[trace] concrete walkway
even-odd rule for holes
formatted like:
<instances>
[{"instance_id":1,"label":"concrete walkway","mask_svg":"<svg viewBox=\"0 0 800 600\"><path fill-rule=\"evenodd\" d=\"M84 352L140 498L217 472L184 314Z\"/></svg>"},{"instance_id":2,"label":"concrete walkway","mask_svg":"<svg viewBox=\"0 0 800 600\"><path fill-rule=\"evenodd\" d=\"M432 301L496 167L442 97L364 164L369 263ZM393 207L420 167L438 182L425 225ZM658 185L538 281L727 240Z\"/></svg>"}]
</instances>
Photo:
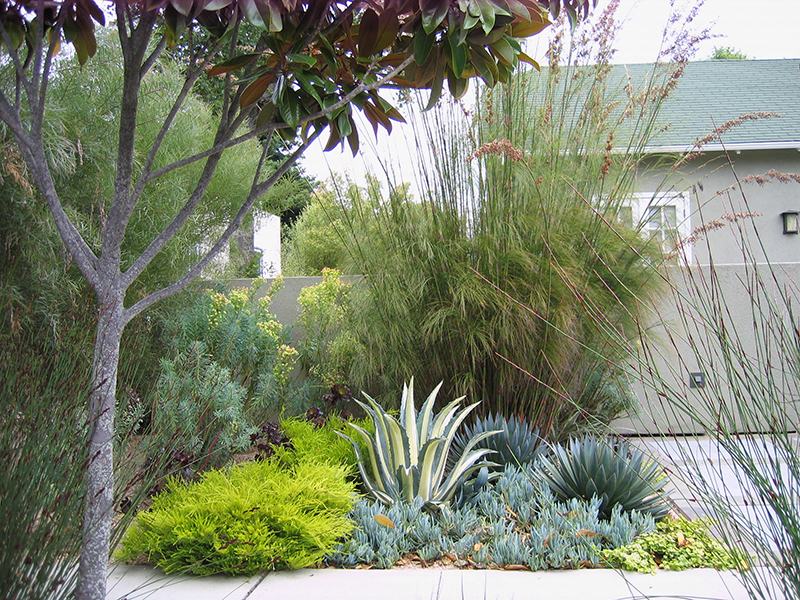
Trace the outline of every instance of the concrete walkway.
<instances>
[{"instance_id":1,"label":"concrete walkway","mask_svg":"<svg viewBox=\"0 0 800 600\"><path fill-rule=\"evenodd\" d=\"M168 577L158 570L147 567L117 565L109 572L107 600L471 600L614 600L647 598L670 599L718 599L743 600L749 597L737 573L703 569L647 575L603 569L568 571L520 572L418 569L400 570L366 570L306 569L290 572L273 572L253 578L207 577ZM761 522L765 506L753 505L753 498L737 473L735 465L706 438L641 438L633 441L658 460L670 474L673 490L671 497L681 511L690 516L706 516L711 507L702 503L688 483L699 474L756 523Z\"/></svg>"},{"instance_id":2,"label":"concrete walkway","mask_svg":"<svg viewBox=\"0 0 800 600\"><path fill-rule=\"evenodd\" d=\"M676 599L717 599L744 600L750 597L734 572L719 572L709 569L698 569L679 572L660 572L650 575L602 569L567 571L523 572L439 570L375 570L305 569L288 572L272 572L264 576L250 578L206 577L168 577L159 571L148 567L116 566L110 571L107 600L424 600L613 600L655 598L659 600Z\"/></svg>"}]
</instances>

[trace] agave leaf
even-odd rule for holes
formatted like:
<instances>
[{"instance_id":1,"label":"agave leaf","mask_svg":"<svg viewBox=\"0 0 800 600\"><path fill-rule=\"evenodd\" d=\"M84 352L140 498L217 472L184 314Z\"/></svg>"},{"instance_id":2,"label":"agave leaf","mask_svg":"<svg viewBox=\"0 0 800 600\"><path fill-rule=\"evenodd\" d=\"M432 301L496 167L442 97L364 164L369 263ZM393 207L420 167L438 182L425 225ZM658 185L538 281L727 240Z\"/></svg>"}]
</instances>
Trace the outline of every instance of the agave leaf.
<instances>
[{"instance_id":1,"label":"agave leaf","mask_svg":"<svg viewBox=\"0 0 800 600\"><path fill-rule=\"evenodd\" d=\"M433 497L435 489L441 481L442 465L446 463L446 456L443 452L445 445L445 440L442 438L437 438L427 441L421 452L421 459L419 465L420 478L418 495L424 499L428 499Z\"/></svg>"},{"instance_id":2,"label":"agave leaf","mask_svg":"<svg viewBox=\"0 0 800 600\"><path fill-rule=\"evenodd\" d=\"M368 411L375 424L375 434L376 452L384 455L388 464L394 464L396 460L396 449L401 443L403 439L393 439L396 432L391 430L391 422L395 420L379 406L371 397L364 393L364 395L370 407ZM362 407L366 409L365 405L359 402Z\"/></svg>"},{"instance_id":3,"label":"agave leaf","mask_svg":"<svg viewBox=\"0 0 800 600\"><path fill-rule=\"evenodd\" d=\"M480 402L476 402L462 410L455 419L446 424L442 436L452 441L458 428L459 428L469 414L477 407Z\"/></svg>"},{"instance_id":4,"label":"agave leaf","mask_svg":"<svg viewBox=\"0 0 800 600\"><path fill-rule=\"evenodd\" d=\"M388 449L387 439L385 428L381 429L379 418L375 411L368 406L358 401L356 401L371 417L375 425L375 435L373 436L355 424L349 423L350 427L361 431L367 445L370 449L370 455L374 462L376 478L384 482L390 480L393 475L393 469L391 465L391 454Z\"/></svg>"},{"instance_id":5,"label":"agave leaf","mask_svg":"<svg viewBox=\"0 0 800 600\"><path fill-rule=\"evenodd\" d=\"M356 455L359 472L363 482L369 493L384 504L391 504L392 500L391 496L383 489L379 486L384 480L377 476L374 481L366 471L364 464L363 457L360 448L356 442L342 432L335 431L335 433L350 441L353 446ZM368 442L367 446L371 455L373 454L371 446ZM362 429L360 430L369 438L369 434ZM373 458L373 465L375 464Z\"/></svg>"},{"instance_id":6,"label":"agave leaf","mask_svg":"<svg viewBox=\"0 0 800 600\"><path fill-rule=\"evenodd\" d=\"M407 386L404 382L402 396L400 414L400 422L403 424L405 435L408 441L407 446L407 459L406 464L416 464L416 457L419 451L420 442L419 435L417 428L417 417L414 402L414 381L412 377Z\"/></svg>"},{"instance_id":7,"label":"agave leaf","mask_svg":"<svg viewBox=\"0 0 800 600\"><path fill-rule=\"evenodd\" d=\"M470 454L478 443L498 433L498 431L488 431L473 437L464 449L451 470L451 474L457 471L459 464L463 462L464 458ZM455 429L447 439L446 445L444 451L445 459L439 467L437 474L438 479L441 480L444 475L444 472L446 464L446 458L455 435ZM494 454L496 451L489 449L483 449L487 450L486 454Z\"/></svg>"},{"instance_id":8,"label":"agave leaf","mask_svg":"<svg viewBox=\"0 0 800 600\"><path fill-rule=\"evenodd\" d=\"M434 499L441 502L449 502L455 493L459 482L474 472L480 469L484 465L474 464L483 457L494 451L487 449L474 450L466 454L462 455L455 467L450 473L444 482L439 488L434 496Z\"/></svg>"},{"instance_id":9,"label":"agave leaf","mask_svg":"<svg viewBox=\"0 0 800 600\"><path fill-rule=\"evenodd\" d=\"M460 403L463 397L460 397L445 406L442 410L436 417L431 428L430 438L443 437L445 428L457 411Z\"/></svg>"},{"instance_id":10,"label":"agave leaf","mask_svg":"<svg viewBox=\"0 0 800 600\"><path fill-rule=\"evenodd\" d=\"M419 441L420 445L425 444L431 437L433 412L433 408L437 395L443 384L442 380L429 395L422 407L420 411L419 436Z\"/></svg>"}]
</instances>

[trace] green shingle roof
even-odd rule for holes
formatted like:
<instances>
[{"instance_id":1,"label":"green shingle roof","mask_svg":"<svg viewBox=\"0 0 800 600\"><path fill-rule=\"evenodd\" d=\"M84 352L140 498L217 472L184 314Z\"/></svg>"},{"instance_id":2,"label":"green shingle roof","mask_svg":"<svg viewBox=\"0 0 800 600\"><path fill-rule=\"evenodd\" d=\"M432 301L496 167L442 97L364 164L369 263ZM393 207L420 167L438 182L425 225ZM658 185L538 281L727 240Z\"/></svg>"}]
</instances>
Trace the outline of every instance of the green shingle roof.
<instances>
[{"instance_id":1,"label":"green shingle roof","mask_svg":"<svg viewBox=\"0 0 800 600\"><path fill-rule=\"evenodd\" d=\"M652 149L666 151L686 149L717 127L744 114L759 112L772 112L782 114L780 118L759 119L731 129L723 137L724 146L731 150L781 148L800 148L800 59L782 59L778 60L707 60L688 63L677 87L662 107L659 121L670 126L654 138ZM633 81L642 81L653 65L615 65L614 72L623 77L630 75ZM718 142L704 146L705 150L721 149Z\"/></svg>"}]
</instances>

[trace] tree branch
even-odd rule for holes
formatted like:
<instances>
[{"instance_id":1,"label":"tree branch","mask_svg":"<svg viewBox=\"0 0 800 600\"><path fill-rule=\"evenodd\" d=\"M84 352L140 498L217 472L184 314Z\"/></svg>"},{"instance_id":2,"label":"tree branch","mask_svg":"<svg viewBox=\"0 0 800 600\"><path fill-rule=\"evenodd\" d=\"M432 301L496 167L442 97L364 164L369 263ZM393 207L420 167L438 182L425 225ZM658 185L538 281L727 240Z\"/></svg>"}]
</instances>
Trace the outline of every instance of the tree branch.
<instances>
[{"instance_id":1,"label":"tree branch","mask_svg":"<svg viewBox=\"0 0 800 600\"><path fill-rule=\"evenodd\" d=\"M140 73L140 78L143 78L151 69L166 47L166 36L162 36L156 47L147 59L143 63Z\"/></svg>"},{"instance_id":2,"label":"tree branch","mask_svg":"<svg viewBox=\"0 0 800 600\"><path fill-rule=\"evenodd\" d=\"M197 81L204 71L204 65L209 57L217 53L222 44L218 43L210 50L201 64L196 66L188 72L182 88L175 100L171 109L153 143L144 164L139 178L130 197L129 202L132 208L138 203L149 179L148 178L155 158L180 109Z\"/></svg>"},{"instance_id":3,"label":"tree branch","mask_svg":"<svg viewBox=\"0 0 800 600\"><path fill-rule=\"evenodd\" d=\"M134 30L126 41L121 41L123 52L123 83L121 95L119 134L118 140L116 172L112 202L102 236L101 258L119 269L120 249L128 222L136 204L130 195L135 153L135 140L141 82L141 72L157 15L155 10L141 14Z\"/></svg>"},{"instance_id":4,"label":"tree branch","mask_svg":"<svg viewBox=\"0 0 800 600\"><path fill-rule=\"evenodd\" d=\"M39 142L34 147L17 143L23 158L38 188L42 194L53 216L56 227L68 252L86 279L93 288L97 289L99 283L98 272L98 259L81 235L64 210L57 193L49 168L43 146Z\"/></svg>"},{"instance_id":5,"label":"tree branch","mask_svg":"<svg viewBox=\"0 0 800 600\"><path fill-rule=\"evenodd\" d=\"M207 150L175 162L151 173L147 181L152 181L174 170L201 160L212 155L260 136L274 130L289 127L285 125L271 123L254 129L243 135L215 145ZM314 121L329 114L350 103L352 99L363 92L380 88L407 67L414 60L413 55L408 57L399 65L381 78L370 84L361 83L330 107L302 118L298 122L298 126Z\"/></svg>"},{"instance_id":6,"label":"tree branch","mask_svg":"<svg viewBox=\"0 0 800 600\"><path fill-rule=\"evenodd\" d=\"M174 283L150 294L129 308L125 310L126 323L150 306L183 290L193 280L200 275L202 271L228 243L233 234L241 225L244 218L257 200L273 187L278 180L285 175L288 171L297 161L309 145L320 135L321 130L311 135L268 179L261 184L254 183L247 199L213 247L180 279ZM123 275L127 276L128 272Z\"/></svg>"}]
</instances>

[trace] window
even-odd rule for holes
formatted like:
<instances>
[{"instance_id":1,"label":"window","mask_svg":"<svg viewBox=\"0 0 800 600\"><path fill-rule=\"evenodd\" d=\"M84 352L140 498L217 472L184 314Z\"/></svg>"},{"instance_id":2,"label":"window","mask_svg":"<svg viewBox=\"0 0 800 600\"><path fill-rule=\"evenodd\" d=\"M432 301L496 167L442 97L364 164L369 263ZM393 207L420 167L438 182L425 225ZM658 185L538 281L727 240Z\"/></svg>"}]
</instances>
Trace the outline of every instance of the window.
<instances>
[{"instance_id":1,"label":"window","mask_svg":"<svg viewBox=\"0 0 800 600\"><path fill-rule=\"evenodd\" d=\"M688 237L691 232L690 208L687 195L680 193L671 193L657 196L652 193L638 193L619 209L619 218L621 222L633 228L639 229L643 234L659 241L666 253L674 252L679 241ZM691 247L688 245L683 248L687 259L691 259Z\"/></svg>"}]
</instances>

